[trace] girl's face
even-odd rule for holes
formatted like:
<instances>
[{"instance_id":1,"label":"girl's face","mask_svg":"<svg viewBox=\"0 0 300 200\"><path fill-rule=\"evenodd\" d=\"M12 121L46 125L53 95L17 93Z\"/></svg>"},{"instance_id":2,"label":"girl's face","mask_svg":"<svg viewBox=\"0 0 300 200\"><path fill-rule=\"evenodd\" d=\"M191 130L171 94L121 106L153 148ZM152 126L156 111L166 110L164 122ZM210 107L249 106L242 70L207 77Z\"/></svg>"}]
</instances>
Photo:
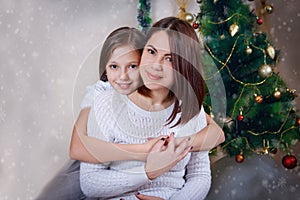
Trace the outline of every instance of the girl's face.
<instances>
[{"instance_id":1,"label":"girl's face","mask_svg":"<svg viewBox=\"0 0 300 200\"><path fill-rule=\"evenodd\" d=\"M145 46L141 59L140 66L140 74L146 87L153 91L154 90L168 90L172 87L174 80L174 74L172 65L171 50L170 52L169 38L166 32L162 31L158 31L152 35Z\"/></svg>"},{"instance_id":2,"label":"girl's face","mask_svg":"<svg viewBox=\"0 0 300 200\"><path fill-rule=\"evenodd\" d=\"M140 87L140 77L138 67L140 59L140 55L138 50L134 49L129 45L125 45L115 49L112 53L107 63L106 68L107 76L108 80L111 85L118 93L127 95L131 93L136 90L139 85Z\"/></svg>"}]
</instances>

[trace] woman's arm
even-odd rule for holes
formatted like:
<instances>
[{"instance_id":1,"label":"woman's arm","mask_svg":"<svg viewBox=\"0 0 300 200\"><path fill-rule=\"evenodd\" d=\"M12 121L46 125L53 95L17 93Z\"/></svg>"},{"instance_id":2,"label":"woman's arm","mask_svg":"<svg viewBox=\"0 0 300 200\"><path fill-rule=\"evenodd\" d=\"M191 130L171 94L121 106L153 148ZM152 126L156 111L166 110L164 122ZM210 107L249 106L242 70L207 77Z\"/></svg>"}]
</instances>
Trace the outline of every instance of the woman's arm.
<instances>
[{"instance_id":1,"label":"woman's arm","mask_svg":"<svg viewBox=\"0 0 300 200\"><path fill-rule=\"evenodd\" d=\"M192 135L184 137L179 137L175 139L176 144L179 144L182 140L186 140L186 138L189 138L190 142L188 145L193 147L192 152L201 151L210 150L225 141L225 136L223 131L221 127L207 114L206 113L207 126L200 131Z\"/></svg>"},{"instance_id":2,"label":"woman's arm","mask_svg":"<svg viewBox=\"0 0 300 200\"><path fill-rule=\"evenodd\" d=\"M113 161L128 160L136 160L145 161L147 157L148 153L154 144L160 139L165 136L158 137L143 144L116 144L108 142L102 140L87 136L87 124L90 108L85 108L81 110L81 111L74 126L70 146L70 158L75 160L79 160L84 162L95 163L101 163Z\"/></svg>"}]
</instances>

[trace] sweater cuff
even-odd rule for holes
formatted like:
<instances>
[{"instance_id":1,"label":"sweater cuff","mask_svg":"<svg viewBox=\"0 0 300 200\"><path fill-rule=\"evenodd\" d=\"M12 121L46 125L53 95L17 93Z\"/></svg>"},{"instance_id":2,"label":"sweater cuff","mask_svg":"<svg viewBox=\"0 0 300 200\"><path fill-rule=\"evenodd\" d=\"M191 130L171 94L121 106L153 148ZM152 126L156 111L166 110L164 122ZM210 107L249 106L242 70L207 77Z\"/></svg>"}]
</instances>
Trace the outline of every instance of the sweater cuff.
<instances>
[{"instance_id":1,"label":"sweater cuff","mask_svg":"<svg viewBox=\"0 0 300 200\"><path fill-rule=\"evenodd\" d=\"M128 180L130 185L132 186L143 185L149 183L151 183L151 180L149 180L147 175L145 171L144 165L143 165L141 166L140 166L125 170L125 172L129 174L129 178Z\"/></svg>"}]
</instances>

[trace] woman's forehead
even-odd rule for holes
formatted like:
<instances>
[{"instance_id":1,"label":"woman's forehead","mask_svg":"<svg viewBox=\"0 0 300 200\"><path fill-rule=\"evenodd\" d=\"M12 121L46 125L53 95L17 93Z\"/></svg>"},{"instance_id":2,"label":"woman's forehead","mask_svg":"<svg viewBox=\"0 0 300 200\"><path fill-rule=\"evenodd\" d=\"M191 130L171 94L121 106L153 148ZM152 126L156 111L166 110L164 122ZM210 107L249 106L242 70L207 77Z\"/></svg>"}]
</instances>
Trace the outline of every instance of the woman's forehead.
<instances>
[{"instance_id":1,"label":"woman's forehead","mask_svg":"<svg viewBox=\"0 0 300 200\"><path fill-rule=\"evenodd\" d=\"M151 46L158 50L170 51L169 38L168 34L164 31L158 31L153 34L152 34L147 43L146 46Z\"/></svg>"}]
</instances>

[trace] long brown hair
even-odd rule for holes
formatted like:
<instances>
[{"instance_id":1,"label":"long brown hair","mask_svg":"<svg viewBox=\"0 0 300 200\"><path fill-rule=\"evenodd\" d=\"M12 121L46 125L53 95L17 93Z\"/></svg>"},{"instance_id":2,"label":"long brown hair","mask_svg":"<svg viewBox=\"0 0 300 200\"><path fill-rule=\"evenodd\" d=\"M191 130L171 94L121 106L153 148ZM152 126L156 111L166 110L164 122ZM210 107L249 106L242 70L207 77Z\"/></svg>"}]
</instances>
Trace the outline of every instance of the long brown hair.
<instances>
[{"instance_id":1,"label":"long brown hair","mask_svg":"<svg viewBox=\"0 0 300 200\"><path fill-rule=\"evenodd\" d=\"M145 44L146 38L144 34L135 28L126 27L122 27L115 30L108 35L102 47L101 53L100 55L99 70L100 80L105 81L107 81L106 71L105 68L110 57L113 51L117 48L126 45L131 45L134 49L138 51L141 55Z\"/></svg>"},{"instance_id":2,"label":"long brown hair","mask_svg":"<svg viewBox=\"0 0 300 200\"><path fill-rule=\"evenodd\" d=\"M185 124L196 115L200 112L205 93L204 88L204 81L201 73L202 69L201 60L201 50L198 38L192 26L188 23L175 17L167 17L157 22L152 26L147 34L147 40L155 33L158 31L164 31L168 34L173 67L174 71L174 84L169 93L167 100L175 99L175 103L173 111L167 121L167 124L171 124L174 120L178 112L181 112L181 118L171 127L173 127L179 124ZM150 90L144 86L137 89L140 94L147 96L151 95Z\"/></svg>"}]
</instances>

